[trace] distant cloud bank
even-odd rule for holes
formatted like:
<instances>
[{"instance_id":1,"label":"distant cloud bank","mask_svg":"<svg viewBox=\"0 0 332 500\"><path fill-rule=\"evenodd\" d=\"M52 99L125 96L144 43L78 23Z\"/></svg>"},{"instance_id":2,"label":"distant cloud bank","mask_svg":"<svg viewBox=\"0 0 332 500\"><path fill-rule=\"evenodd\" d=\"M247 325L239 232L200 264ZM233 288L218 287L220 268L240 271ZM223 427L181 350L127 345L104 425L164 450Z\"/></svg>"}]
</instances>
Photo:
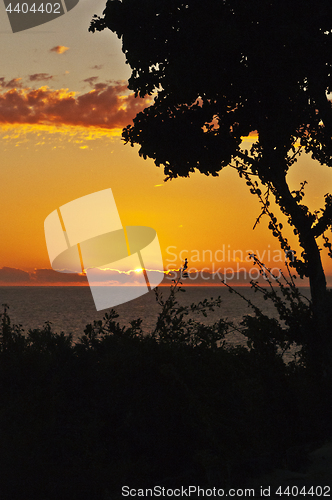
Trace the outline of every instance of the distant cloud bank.
<instances>
[{"instance_id":1,"label":"distant cloud bank","mask_svg":"<svg viewBox=\"0 0 332 500\"><path fill-rule=\"evenodd\" d=\"M15 285L89 285L86 276L82 274L68 273L60 273L50 269L36 269L30 273L20 269L8 267L3 267L0 271L0 286ZM236 273L230 272L229 268L225 275L220 271L213 273L209 271L205 270L198 270L189 272L187 277L181 279L182 284L186 286L198 286L205 285L210 286L221 285L224 278L228 285L233 286L237 286L250 285L251 276L244 272ZM123 272L113 269L108 269L101 273L100 281L100 285L112 285L116 286L125 285L125 286L138 285L140 281L136 269L129 272ZM178 276L178 270L164 271L164 279L162 284L170 286ZM149 270L150 283L159 282L160 272ZM298 279L297 286L308 286L308 280L302 280ZM332 286L332 276L327 276L328 286ZM264 284L264 280L260 279L261 284Z\"/></svg>"},{"instance_id":2,"label":"distant cloud bank","mask_svg":"<svg viewBox=\"0 0 332 500\"><path fill-rule=\"evenodd\" d=\"M30 281L30 275L29 273L19 269L7 267L4 267L0 269L0 284L15 283L19 282L26 283Z\"/></svg>"},{"instance_id":3,"label":"distant cloud bank","mask_svg":"<svg viewBox=\"0 0 332 500\"><path fill-rule=\"evenodd\" d=\"M65 284L68 283L78 284L87 283L87 280L85 276L77 274L65 274L59 273L51 269L37 269L33 272L29 273L20 269L8 267L0 268L0 285L37 285L61 283Z\"/></svg>"},{"instance_id":4,"label":"distant cloud bank","mask_svg":"<svg viewBox=\"0 0 332 500\"><path fill-rule=\"evenodd\" d=\"M13 79L7 82L4 78L0 78L0 125L44 125L92 127L106 129L121 129L130 123L137 113L145 108L151 100L135 98L134 94L128 94L126 83L96 83L96 77L90 77L85 80L92 88L87 92L80 94L63 89L53 90L45 86L36 89L27 87L23 88L21 78ZM46 73L36 73L28 77L31 82L38 82L51 80L53 76Z\"/></svg>"}]
</instances>

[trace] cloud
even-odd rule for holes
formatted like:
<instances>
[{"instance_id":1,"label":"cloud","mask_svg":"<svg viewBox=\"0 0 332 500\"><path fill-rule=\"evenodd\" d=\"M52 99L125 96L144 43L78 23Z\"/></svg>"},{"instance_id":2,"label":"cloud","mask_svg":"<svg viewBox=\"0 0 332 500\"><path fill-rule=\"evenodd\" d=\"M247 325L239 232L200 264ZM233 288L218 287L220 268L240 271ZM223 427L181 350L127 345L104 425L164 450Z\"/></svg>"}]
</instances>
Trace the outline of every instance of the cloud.
<instances>
[{"instance_id":1,"label":"cloud","mask_svg":"<svg viewBox=\"0 0 332 500\"><path fill-rule=\"evenodd\" d=\"M64 47L66 46L57 45L59 46L56 46L50 49L50 52L54 52L58 54L62 54L66 52L68 49L69 51L69 47Z\"/></svg>"},{"instance_id":2,"label":"cloud","mask_svg":"<svg viewBox=\"0 0 332 500\"><path fill-rule=\"evenodd\" d=\"M21 88L22 86L22 78L14 78L7 82L4 77L0 77L0 87L3 88L11 89L14 88Z\"/></svg>"},{"instance_id":3,"label":"cloud","mask_svg":"<svg viewBox=\"0 0 332 500\"><path fill-rule=\"evenodd\" d=\"M42 283L40 284L47 283L87 283L87 279L85 275L72 273L60 273L51 269L37 269L31 274L31 278L37 283L35 284Z\"/></svg>"},{"instance_id":4,"label":"cloud","mask_svg":"<svg viewBox=\"0 0 332 500\"><path fill-rule=\"evenodd\" d=\"M72 283L87 284L87 279L85 275L79 274L60 273L50 269L37 269L33 272L30 273L20 269L8 267L2 267L0 270L0 285L6 285L10 284L13 285L17 284L24 285L34 285L50 283Z\"/></svg>"},{"instance_id":5,"label":"cloud","mask_svg":"<svg viewBox=\"0 0 332 500\"><path fill-rule=\"evenodd\" d=\"M75 285L88 285L88 281L86 275L73 273L60 273L51 269L36 269L30 273L20 269L8 267L2 267L0 270L0 286L13 285L66 285L70 284ZM255 279L257 273L255 268L255 276L250 276L249 272L235 272L230 268L226 268L220 267L215 273L211 270L190 268L187 277L181 279L183 286L200 286L204 285L213 286L221 286L221 278L225 279L228 284L232 286L250 286L251 279ZM96 284L101 285L129 286L145 284L141 274L133 270L126 272L122 272L116 269L96 270L95 277ZM162 285L170 286L179 276L179 269L165 271ZM156 271L149 269L149 280L151 285L156 285L160 283L160 271ZM328 286L332 286L332 276L327 276ZM299 286L308 286L308 281L306 278ZM265 281L261 278L260 283L264 285Z\"/></svg>"},{"instance_id":6,"label":"cloud","mask_svg":"<svg viewBox=\"0 0 332 500\"><path fill-rule=\"evenodd\" d=\"M7 125L45 125L91 127L111 130L116 129L121 129L125 126L143 109L149 104L150 98L145 99L135 98L134 94L128 94L127 87L124 83L105 84L97 82L89 92L79 95L64 89L52 90L46 86L35 89L28 88L22 89L11 89L0 93L0 124Z\"/></svg>"},{"instance_id":7,"label":"cloud","mask_svg":"<svg viewBox=\"0 0 332 500\"><path fill-rule=\"evenodd\" d=\"M19 269L7 267L4 267L0 269L0 283L17 283L19 282L26 283L31 281L29 273Z\"/></svg>"},{"instance_id":8,"label":"cloud","mask_svg":"<svg viewBox=\"0 0 332 500\"><path fill-rule=\"evenodd\" d=\"M97 70L101 70L103 68L103 64L99 64L101 65L95 65L90 69Z\"/></svg>"},{"instance_id":9,"label":"cloud","mask_svg":"<svg viewBox=\"0 0 332 500\"><path fill-rule=\"evenodd\" d=\"M106 268L95 268L90 270L89 277L90 285L99 286L113 285L120 286L137 286L141 285L145 286L146 284L145 278L142 269L131 270L127 271L121 271L116 269ZM160 283L161 271L149 270L149 280L150 284L156 286Z\"/></svg>"},{"instance_id":10,"label":"cloud","mask_svg":"<svg viewBox=\"0 0 332 500\"><path fill-rule=\"evenodd\" d=\"M43 268L39 268L30 273L17 268L3 267L0 271L0 285L55 285L64 284L89 285L86 274L68 273L61 273L51 269ZM138 285L145 281L142 275L133 270L128 272L123 272L113 269L101 270L95 269L96 273L98 284L103 285L112 285L123 286ZM160 272L155 271L149 273L151 283L159 284Z\"/></svg>"},{"instance_id":11,"label":"cloud","mask_svg":"<svg viewBox=\"0 0 332 500\"><path fill-rule=\"evenodd\" d=\"M53 76L48 74L49 73L35 73L37 74L29 75L30 82L31 81L45 81L53 79Z\"/></svg>"},{"instance_id":12,"label":"cloud","mask_svg":"<svg viewBox=\"0 0 332 500\"><path fill-rule=\"evenodd\" d=\"M94 76L87 78L82 81L89 83L93 88L95 81L96 83L96 79L97 81L99 77L95 76Z\"/></svg>"}]
</instances>

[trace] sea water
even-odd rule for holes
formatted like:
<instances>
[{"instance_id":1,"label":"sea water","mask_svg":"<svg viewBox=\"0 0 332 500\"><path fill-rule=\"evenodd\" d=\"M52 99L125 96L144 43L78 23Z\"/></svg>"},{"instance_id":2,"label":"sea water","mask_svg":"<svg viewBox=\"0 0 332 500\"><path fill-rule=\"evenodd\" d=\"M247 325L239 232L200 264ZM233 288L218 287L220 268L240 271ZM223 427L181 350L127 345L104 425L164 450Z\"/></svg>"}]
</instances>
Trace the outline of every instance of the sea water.
<instances>
[{"instance_id":1,"label":"sea water","mask_svg":"<svg viewBox=\"0 0 332 500\"><path fill-rule=\"evenodd\" d=\"M53 331L71 333L75 340L83 334L86 325L103 318L108 309L101 311L96 311L89 287L67 286L31 287L8 286L0 288L0 305L9 304L9 314L12 324L21 324L25 331L31 328L40 328L47 322L51 322ZM185 293L178 292L176 297L180 305L188 305L202 301L206 298L210 300L221 296L221 305L213 311L207 311L207 317L195 314L195 318L203 323L212 324L221 318L231 321L239 326L244 315L254 314L253 310L246 301L235 293L230 293L226 286L184 286ZM127 326L131 320L142 318L142 330L146 333L154 329L158 315L161 310L153 290L137 298L113 308L120 315L117 320L122 326ZM278 317L276 309L270 300L264 300L263 295L248 287L237 287L236 290L271 317ZM238 331L229 335L228 340L233 344L243 344L243 337ZM158 287L165 300L169 294L169 286ZM301 288L301 293L309 298L309 288Z\"/></svg>"}]
</instances>

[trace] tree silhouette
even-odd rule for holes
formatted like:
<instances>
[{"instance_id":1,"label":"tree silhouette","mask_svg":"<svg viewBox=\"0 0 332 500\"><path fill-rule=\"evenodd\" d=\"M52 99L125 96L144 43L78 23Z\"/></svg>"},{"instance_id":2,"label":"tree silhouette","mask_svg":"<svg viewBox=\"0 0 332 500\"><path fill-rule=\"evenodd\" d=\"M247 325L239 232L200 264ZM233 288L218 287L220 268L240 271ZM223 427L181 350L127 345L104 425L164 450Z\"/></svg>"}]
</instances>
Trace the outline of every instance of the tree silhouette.
<instances>
[{"instance_id":1,"label":"tree silhouette","mask_svg":"<svg viewBox=\"0 0 332 500\"><path fill-rule=\"evenodd\" d=\"M291 192L287 180L287 172L302 150L322 164L332 167L332 110L328 97L332 80L332 3L327 0L276 0L251 2L240 0L108 0L102 17L94 16L89 31L111 29L123 42L123 51L132 70L129 86L139 96L156 93L154 103L136 116L134 124L124 129L123 138L132 145L140 144L139 155L152 158L157 166L163 165L167 179L186 177L196 170L206 175L215 175L232 161L253 192L259 196L263 204L263 211L271 216L269 226L286 251L290 248L274 215L270 212L268 198L263 196L253 177L257 175L269 193L273 194L277 203L298 236L303 253L291 263L301 275L309 277L314 312L317 326L315 343L326 329L328 319L326 281L317 240L322 234L331 254L331 244L324 233L332 224L332 196L325 195L325 208L313 213L302 203L303 185L299 191ZM248 153L241 148L242 137L257 131L258 138Z\"/></svg>"}]
</instances>

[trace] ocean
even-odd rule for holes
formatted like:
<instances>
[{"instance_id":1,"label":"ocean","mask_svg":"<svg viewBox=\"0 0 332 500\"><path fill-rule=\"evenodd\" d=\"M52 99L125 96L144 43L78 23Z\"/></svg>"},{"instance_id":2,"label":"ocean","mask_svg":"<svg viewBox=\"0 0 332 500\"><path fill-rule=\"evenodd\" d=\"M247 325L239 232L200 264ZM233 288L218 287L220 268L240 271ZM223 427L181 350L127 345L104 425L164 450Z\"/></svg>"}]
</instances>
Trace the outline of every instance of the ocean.
<instances>
[{"instance_id":1,"label":"ocean","mask_svg":"<svg viewBox=\"0 0 332 500\"><path fill-rule=\"evenodd\" d=\"M108 310L96 311L89 287L70 286L30 287L9 286L0 288L0 306L7 303L12 324L20 324L25 330L42 327L48 320L52 325L53 331L69 333L73 335L74 340L83 335L85 326L89 323L102 318ZM220 296L222 301L220 308L215 308L214 312L207 312L207 319L202 315L195 315L202 323L211 324L221 318L230 320L239 325L244 315L253 313L253 311L243 299L230 291L224 286L184 286L185 293L178 292L177 297L180 305L185 305ZM118 306L114 307L119 316L117 320L122 325L128 325L131 320L139 318L143 319L142 328L145 333L153 330L159 313L161 309L157 303L154 291L150 292L138 298ZM271 301L264 300L262 294L247 286L235 288L271 317L277 317L276 311ZM228 341L233 344L243 344L245 338L239 333L231 333L228 337ZM169 287L164 286L159 288L165 299L168 295ZM309 288L300 288L303 295L309 297Z\"/></svg>"}]
</instances>

